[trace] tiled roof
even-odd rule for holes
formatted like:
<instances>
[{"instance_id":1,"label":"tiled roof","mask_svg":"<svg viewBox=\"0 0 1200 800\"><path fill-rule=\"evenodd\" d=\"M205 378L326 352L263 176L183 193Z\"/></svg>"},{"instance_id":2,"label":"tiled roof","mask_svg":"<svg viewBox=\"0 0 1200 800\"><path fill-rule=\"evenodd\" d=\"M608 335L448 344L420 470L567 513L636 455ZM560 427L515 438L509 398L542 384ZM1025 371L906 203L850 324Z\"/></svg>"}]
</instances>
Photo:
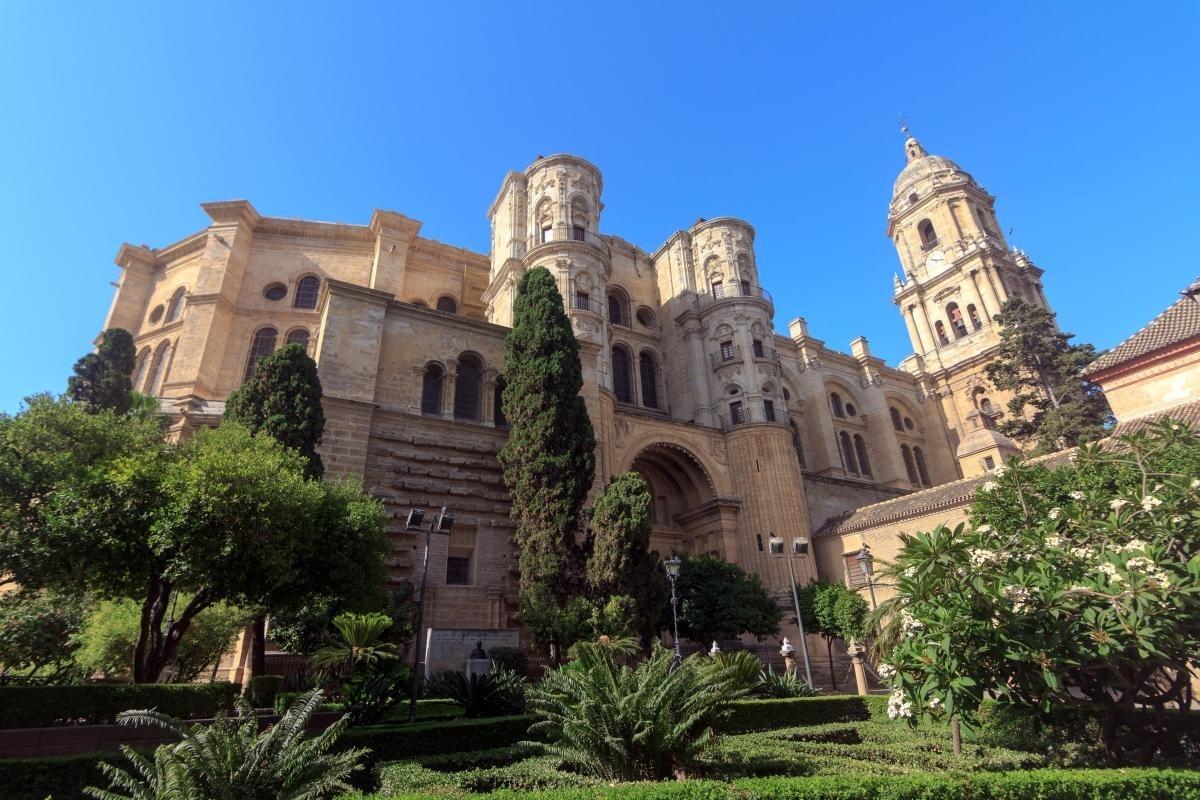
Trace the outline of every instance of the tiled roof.
<instances>
[{"instance_id":1,"label":"tiled roof","mask_svg":"<svg viewBox=\"0 0 1200 800\"><path fill-rule=\"evenodd\" d=\"M1110 435L1114 437L1126 435L1136 432L1152 422L1166 419L1170 419L1181 422L1194 429L1200 430L1200 401L1194 401L1159 412L1123 421L1114 427Z\"/></svg>"},{"instance_id":2,"label":"tiled roof","mask_svg":"<svg viewBox=\"0 0 1200 800\"><path fill-rule=\"evenodd\" d=\"M1200 278L1184 290L1182 297L1136 333L1089 365L1083 372L1087 375L1106 370L1157 350L1196 337L1200 337Z\"/></svg>"}]
</instances>

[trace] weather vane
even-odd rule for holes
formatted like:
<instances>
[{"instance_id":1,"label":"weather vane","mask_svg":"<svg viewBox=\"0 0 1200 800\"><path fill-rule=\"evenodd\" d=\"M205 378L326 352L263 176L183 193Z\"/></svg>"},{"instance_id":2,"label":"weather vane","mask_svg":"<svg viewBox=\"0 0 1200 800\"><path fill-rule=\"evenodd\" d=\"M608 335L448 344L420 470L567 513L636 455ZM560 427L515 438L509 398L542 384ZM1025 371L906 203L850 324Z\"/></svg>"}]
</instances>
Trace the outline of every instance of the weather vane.
<instances>
[{"instance_id":1,"label":"weather vane","mask_svg":"<svg viewBox=\"0 0 1200 800\"><path fill-rule=\"evenodd\" d=\"M910 131L907 119L903 113L899 114L900 128L901 132L907 136L910 132Z\"/></svg>"}]
</instances>

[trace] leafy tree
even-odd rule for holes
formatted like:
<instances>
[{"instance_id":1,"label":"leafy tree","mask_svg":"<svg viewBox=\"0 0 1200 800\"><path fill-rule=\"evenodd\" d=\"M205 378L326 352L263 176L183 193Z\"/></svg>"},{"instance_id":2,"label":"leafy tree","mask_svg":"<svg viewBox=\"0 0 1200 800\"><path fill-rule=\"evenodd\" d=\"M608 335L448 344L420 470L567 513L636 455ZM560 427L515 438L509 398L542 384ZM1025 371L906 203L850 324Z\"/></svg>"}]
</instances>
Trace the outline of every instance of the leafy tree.
<instances>
[{"instance_id":1,"label":"leafy tree","mask_svg":"<svg viewBox=\"0 0 1200 800\"><path fill-rule=\"evenodd\" d=\"M1001 432L1024 444L1036 443L1038 453L1051 452L1100 438L1113 417L1101 389L1081 377L1082 370L1098 356L1091 344L1070 344L1073 335L1059 331L1052 313L1040 306L1029 304L1019 298L1013 298L1004 303L994 320L1000 324L1000 343L995 360L986 367L986 375L996 388L1015 393L1008 404L1009 417L999 425Z\"/></svg>"},{"instance_id":2,"label":"leafy tree","mask_svg":"<svg viewBox=\"0 0 1200 800\"><path fill-rule=\"evenodd\" d=\"M887 624L884 673L894 682L889 714L914 720L956 714L969 726L986 694L1047 713L1065 706L1089 706L1104 713L1103 742L1110 757L1149 763L1159 745L1178 735L1166 710L1191 704L1191 668L1200 649L1200 460L1200 435L1176 423L1161 423L1149 431L1121 438L1119 448L1082 447L1075 462L1055 469L1014 461L979 488L969 524L905 537L903 549L885 573L896 586L897 596L880 607Z\"/></svg>"},{"instance_id":3,"label":"leafy tree","mask_svg":"<svg viewBox=\"0 0 1200 800\"><path fill-rule=\"evenodd\" d=\"M581 641L573 650L576 661L550 672L528 691L528 705L539 718L529 730L549 739L548 751L580 772L611 781L659 780L687 769L716 740L715 728L728 712L731 702L747 694L736 668L700 663L703 657L693 655L674 670L672 653L658 645L651 656L632 668L618 664L613 648Z\"/></svg>"},{"instance_id":4,"label":"leafy tree","mask_svg":"<svg viewBox=\"0 0 1200 800\"><path fill-rule=\"evenodd\" d=\"M865 600L843 584L818 580L803 586L797 585L797 593L806 632L819 634L826 640L827 654L832 687L836 692L837 686L833 660L833 641L839 638L848 643L853 639L861 639L869 609Z\"/></svg>"},{"instance_id":5,"label":"leafy tree","mask_svg":"<svg viewBox=\"0 0 1200 800\"><path fill-rule=\"evenodd\" d=\"M733 639L745 632L760 638L778 633L781 616L779 607L756 575L749 574L736 565L708 555L684 557L677 585L680 636L705 643L712 640ZM662 627L671 628L670 612L664 612Z\"/></svg>"},{"instance_id":6,"label":"leafy tree","mask_svg":"<svg viewBox=\"0 0 1200 800\"><path fill-rule=\"evenodd\" d=\"M514 305L513 327L505 339L505 384L502 394L503 413L511 425L507 441L499 454L515 520L522 596L527 596L539 586L545 586L560 605L581 589L582 551L577 539L582 505L593 481L595 464L595 438L583 398L579 394L583 382L578 343L564 309L563 300L549 271L540 267L528 271L520 281Z\"/></svg>"},{"instance_id":7,"label":"leafy tree","mask_svg":"<svg viewBox=\"0 0 1200 800\"><path fill-rule=\"evenodd\" d=\"M369 668L385 660L397 658L396 647L383 638L385 631L393 625L391 619L383 613L357 614L345 613L335 618L334 624L341 635L341 641L321 649L313 656L312 663L315 668L350 673L357 669Z\"/></svg>"},{"instance_id":8,"label":"leafy tree","mask_svg":"<svg viewBox=\"0 0 1200 800\"><path fill-rule=\"evenodd\" d=\"M669 586L659 556L649 551L651 528L649 511L651 496L643 478L637 472L628 472L616 478L596 497L592 515L591 546L587 564L587 580L593 596L598 599L616 595L630 598L633 603L633 627L647 643L658 631L662 613L669 601Z\"/></svg>"},{"instance_id":9,"label":"leafy tree","mask_svg":"<svg viewBox=\"0 0 1200 800\"><path fill-rule=\"evenodd\" d=\"M132 386L131 377L135 364L135 350L132 337L127 330L112 327L104 332L96 352L85 355L75 363L72 376L68 380L67 394L74 400L81 403L91 411L107 409L123 414L129 411L132 401Z\"/></svg>"},{"instance_id":10,"label":"leafy tree","mask_svg":"<svg viewBox=\"0 0 1200 800\"><path fill-rule=\"evenodd\" d=\"M210 726L196 725L185 728L179 721L154 711L125 711L117 718L121 725L142 725L162 728L181 741L158 746L152 759L123 744L122 751L133 766L132 772L108 763L100 764L114 791L88 787L86 794L98 800L147 800L151 798L237 798L241 800L276 800L280 798L315 800L349 791L348 776L362 768L359 763L367 750L335 748L335 744L347 725L345 716L313 738L307 735L310 720L321 704L322 694L316 689L302 696L277 723L261 731L255 709L239 698L236 716L220 715Z\"/></svg>"},{"instance_id":11,"label":"leafy tree","mask_svg":"<svg viewBox=\"0 0 1200 800\"><path fill-rule=\"evenodd\" d=\"M265 432L285 445L298 451L306 458L308 475L319 478L324 472L323 462L316 450L324 434L325 418L321 403L322 391L316 364L300 345L292 343L284 346L258 362L252 377L233 392L226 401L225 419L239 423L254 433Z\"/></svg>"},{"instance_id":12,"label":"leafy tree","mask_svg":"<svg viewBox=\"0 0 1200 800\"><path fill-rule=\"evenodd\" d=\"M75 662L88 675L99 673L108 678L126 679L130 677L140 629L141 608L137 602L128 599L102 601L86 618L80 630L73 638L73 643L78 649L75 654ZM194 682L217 665L233 639L249 619L247 613L219 603L197 615L166 669L177 682ZM190 598L185 595L172 601L186 605Z\"/></svg>"},{"instance_id":13,"label":"leafy tree","mask_svg":"<svg viewBox=\"0 0 1200 800\"><path fill-rule=\"evenodd\" d=\"M15 671L33 677L54 681L75 676L73 659L76 647L73 637L83 624L88 598L78 593L26 589L0 594L0 676Z\"/></svg>"},{"instance_id":14,"label":"leafy tree","mask_svg":"<svg viewBox=\"0 0 1200 800\"><path fill-rule=\"evenodd\" d=\"M254 436L235 423L200 432L179 446L164 443L154 422L104 413L86 414L75 405L36 397L24 413L0 419L0 571L26 587L57 586L94 591L104 597L136 599L142 607L133 667L134 681L155 681L173 657L197 614L220 602L248 608L298 601L286 588L311 584L327 590L329 581L353 574L352 561L368 572L381 571L386 546L380 505L352 486L308 481L303 457L265 435ZM189 596L188 603L172 603L180 592Z\"/></svg>"},{"instance_id":15,"label":"leafy tree","mask_svg":"<svg viewBox=\"0 0 1200 800\"><path fill-rule=\"evenodd\" d=\"M404 581L386 590L379 588L383 582L370 579L355 581L348 575L344 582L339 578L339 585L359 590L352 593L345 592L340 596L307 594L301 605L273 612L271 620L270 638L277 646L288 652L309 655L337 640L341 634L334 625L334 618L343 613L363 613L382 610L393 622L382 636L400 651L406 650L415 633L416 604L414 600L415 591L411 582Z\"/></svg>"}]
</instances>

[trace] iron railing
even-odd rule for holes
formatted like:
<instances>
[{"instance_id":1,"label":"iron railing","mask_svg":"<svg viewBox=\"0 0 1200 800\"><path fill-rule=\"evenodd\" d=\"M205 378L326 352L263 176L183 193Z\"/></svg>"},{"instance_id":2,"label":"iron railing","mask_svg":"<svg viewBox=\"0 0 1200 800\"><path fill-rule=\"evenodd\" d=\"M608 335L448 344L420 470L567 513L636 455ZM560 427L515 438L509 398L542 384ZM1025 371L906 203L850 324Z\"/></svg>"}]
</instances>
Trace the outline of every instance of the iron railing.
<instances>
[{"instance_id":1,"label":"iron railing","mask_svg":"<svg viewBox=\"0 0 1200 800\"><path fill-rule=\"evenodd\" d=\"M744 298L750 298L764 301L773 307L773 300L769 292L760 286L732 283L720 284L712 287L711 291L698 294L694 301L697 309L702 309L720 301Z\"/></svg>"},{"instance_id":2,"label":"iron railing","mask_svg":"<svg viewBox=\"0 0 1200 800\"><path fill-rule=\"evenodd\" d=\"M757 346L758 347L753 348L753 354L755 359L762 359L774 362L779 364L780 358L777 350L773 348Z\"/></svg>"},{"instance_id":3,"label":"iron railing","mask_svg":"<svg viewBox=\"0 0 1200 800\"><path fill-rule=\"evenodd\" d=\"M790 418L786 409L778 407L770 408L754 408L744 407L739 409L731 410L730 414L722 414L718 415L719 426L722 430L741 425L755 423L773 423L788 424Z\"/></svg>"},{"instance_id":4,"label":"iron railing","mask_svg":"<svg viewBox=\"0 0 1200 800\"><path fill-rule=\"evenodd\" d=\"M741 346L733 346L731 347L722 347L719 352L709 354L713 368L729 363L741 360Z\"/></svg>"},{"instance_id":5,"label":"iron railing","mask_svg":"<svg viewBox=\"0 0 1200 800\"><path fill-rule=\"evenodd\" d=\"M571 309L586 311L602 316L604 315L604 305L598 301L593 299L586 295L574 294L571 299Z\"/></svg>"},{"instance_id":6,"label":"iron railing","mask_svg":"<svg viewBox=\"0 0 1200 800\"><path fill-rule=\"evenodd\" d=\"M537 231L527 239L526 253L541 245L559 242L579 242L598 249L606 255L610 255L610 249L606 241L600 235L579 227L557 226Z\"/></svg>"}]
</instances>

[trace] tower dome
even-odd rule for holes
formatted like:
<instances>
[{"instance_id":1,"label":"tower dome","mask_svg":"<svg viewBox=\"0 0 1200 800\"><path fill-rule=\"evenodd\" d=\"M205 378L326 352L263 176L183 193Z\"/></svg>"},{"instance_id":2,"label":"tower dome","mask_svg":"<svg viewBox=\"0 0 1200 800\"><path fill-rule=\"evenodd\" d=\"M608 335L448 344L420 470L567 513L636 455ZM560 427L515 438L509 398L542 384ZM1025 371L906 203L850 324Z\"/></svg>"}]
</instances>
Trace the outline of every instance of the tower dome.
<instances>
[{"instance_id":1,"label":"tower dome","mask_svg":"<svg viewBox=\"0 0 1200 800\"><path fill-rule=\"evenodd\" d=\"M894 184L893 198L897 198L927 178L961 176L971 181L971 176L963 170L953 161L942 156L930 155L915 137L910 136L905 140L906 165L897 178Z\"/></svg>"}]
</instances>

